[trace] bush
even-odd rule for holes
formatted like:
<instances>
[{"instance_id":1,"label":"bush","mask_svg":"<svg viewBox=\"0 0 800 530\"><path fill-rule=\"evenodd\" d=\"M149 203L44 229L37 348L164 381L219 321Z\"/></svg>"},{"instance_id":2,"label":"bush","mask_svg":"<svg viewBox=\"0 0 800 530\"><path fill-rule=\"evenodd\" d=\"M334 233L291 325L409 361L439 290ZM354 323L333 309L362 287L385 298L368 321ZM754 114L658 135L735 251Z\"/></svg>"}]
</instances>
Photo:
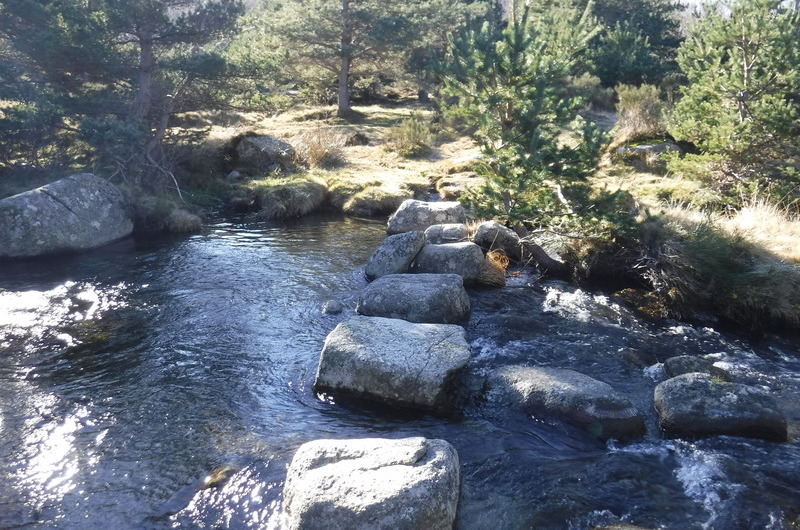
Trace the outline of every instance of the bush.
<instances>
[{"instance_id":1,"label":"bush","mask_svg":"<svg viewBox=\"0 0 800 530\"><path fill-rule=\"evenodd\" d=\"M294 146L298 163L305 166L315 168L332 168L344 164L345 158L343 149L346 139L343 135L331 128L318 128L301 133L295 137L291 144Z\"/></svg>"},{"instance_id":2,"label":"bush","mask_svg":"<svg viewBox=\"0 0 800 530\"><path fill-rule=\"evenodd\" d=\"M618 121L617 132L612 147L616 147L634 140L662 137L667 133L667 125L665 119L665 103L660 99L659 89L652 85L644 84L640 86L618 85L615 89L619 101L617 105Z\"/></svg>"},{"instance_id":3,"label":"bush","mask_svg":"<svg viewBox=\"0 0 800 530\"><path fill-rule=\"evenodd\" d=\"M319 208L325 201L328 191L326 184L318 179L306 177L283 178L277 177L270 177L249 183L256 194L257 201L261 208L258 217L271 220L305 215Z\"/></svg>"},{"instance_id":4,"label":"bush","mask_svg":"<svg viewBox=\"0 0 800 530\"><path fill-rule=\"evenodd\" d=\"M404 120L398 125L391 128L388 133L390 148L402 156L410 158L426 154L431 150L434 139L434 135L430 124L417 115L414 115Z\"/></svg>"},{"instance_id":5,"label":"bush","mask_svg":"<svg viewBox=\"0 0 800 530\"><path fill-rule=\"evenodd\" d=\"M731 218L693 214L681 209L672 209L647 223L643 239L650 247L647 275L653 285L671 304L673 311L682 316L692 316L698 309L710 311L739 324L755 329L775 325L800 326L800 266L797 262L791 263L765 240L744 229L739 215ZM789 220L773 215L769 225L775 230L784 231ZM800 234L800 230L795 225L793 233ZM798 242L795 238L793 247L797 247Z\"/></svg>"}]
</instances>

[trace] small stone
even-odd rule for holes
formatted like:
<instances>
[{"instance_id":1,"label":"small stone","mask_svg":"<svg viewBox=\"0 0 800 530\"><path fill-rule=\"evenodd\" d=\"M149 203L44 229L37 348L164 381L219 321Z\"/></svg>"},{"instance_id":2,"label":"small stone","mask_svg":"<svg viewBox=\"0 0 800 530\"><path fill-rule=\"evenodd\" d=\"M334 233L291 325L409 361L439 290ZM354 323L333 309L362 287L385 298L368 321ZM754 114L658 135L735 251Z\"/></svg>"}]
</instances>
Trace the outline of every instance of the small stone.
<instances>
[{"instance_id":1,"label":"small stone","mask_svg":"<svg viewBox=\"0 0 800 530\"><path fill-rule=\"evenodd\" d=\"M324 303L322 308L322 312L326 314L336 315L341 314L344 310L344 305L340 302L336 300L329 300Z\"/></svg>"}]
</instances>

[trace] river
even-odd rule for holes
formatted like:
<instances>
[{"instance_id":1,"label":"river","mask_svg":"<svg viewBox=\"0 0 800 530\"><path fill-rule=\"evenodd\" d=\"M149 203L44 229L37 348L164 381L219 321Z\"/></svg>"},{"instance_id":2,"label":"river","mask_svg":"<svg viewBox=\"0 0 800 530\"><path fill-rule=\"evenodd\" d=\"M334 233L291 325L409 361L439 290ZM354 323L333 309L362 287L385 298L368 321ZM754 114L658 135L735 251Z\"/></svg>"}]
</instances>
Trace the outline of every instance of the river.
<instances>
[{"instance_id":1,"label":"river","mask_svg":"<svg viewBox=\"0 0 800 530\"><path fill-rule=\"evenodd\" d=\"M331 298L352 306L353 297L365 284L362 267L385 235L383 222L315 217L279 224L219 220L194 237L125 240L87 253L43 260L0 264L0 528L117 529L210 528L250 529L283 528L281 491L288 463L299 444L318 438L427 436L446 439L457 448L463 469L458 529L588 528L621 523L668 529L798 528L800 514L800 340L775 335L753 341L700 326L640 320L606 295L520 273L503 290L471 290L473 313L467 328L474 355L468 373L474 382L496 365L523 363L578 369L625 392L646 416L648 435L631 443L599 443L560 423L525 417L476 402L467 404L462 418L444 419L314 395L311 387L324 337L353 310L338 316L322 314L320 307ZM729 370L737 381L770 388L789 418L791 442L782 444L726 437L695 441L665 440L659 435L651 391L664 377L660 362L679 354L707 355ZM203 488L208 476L220 470L231 478L217 487Z\"/></svg>"}]
</instances>

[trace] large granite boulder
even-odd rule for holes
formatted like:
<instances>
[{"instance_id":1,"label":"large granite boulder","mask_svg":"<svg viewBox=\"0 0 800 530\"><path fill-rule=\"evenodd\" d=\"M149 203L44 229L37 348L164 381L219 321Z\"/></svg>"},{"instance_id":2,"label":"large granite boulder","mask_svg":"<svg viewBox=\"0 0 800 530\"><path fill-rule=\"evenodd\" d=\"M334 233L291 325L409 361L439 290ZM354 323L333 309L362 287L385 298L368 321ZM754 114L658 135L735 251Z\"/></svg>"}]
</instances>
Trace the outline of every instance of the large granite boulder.
<instances>
[{"instance_id":1,"label":"large granite boulder","mask_svg":"<svg viewBox=\"0 0 800 530\"><path fill-rule=\"evenodd\" d=\"M30 257L82 250L98 247L127 236L133 231L133 224L127 203L121 191L107 180L87 173L73 175L33 190L0 200L0 258Z\"/></svg>"},{"instance_id":2,"label":"large granite boulder","mask_svg":"<svg viewBox=\"0 0 800 530\"><path fill-rule=\"evenodd\" d=\"M425 237L423 231L412 231L388 236L370 259L365 268L365 273L369 281L390 274L398 274L407 272L414 259L425 244Z\"/></svg>"},{"instance_id":3,"label":"large granite boulder","mask_svg":"<svg viewBox=\"0 0 800 530\"><path fill-rule=\"evenodd\" d=\"M630 400L605 383L575 371L565 369L521 366L505 366L494 371L489 377L490 395L491 401L521 409L528 413L538 416L555 418L586 430L591 435L602 440L611 438L626 439L638 437L646 433L643 417Z\"/></svg>"},{"instance_id":4,"label":"large granite boulder","mask_svg":"<svg viewBox=\"0 0 800 530\"><path fill-rule=\"evenodd\" d=\"M710 361L701 357L685 355L668 358L664 363L664 369L667 376L671 378L688 373L704 373L723 381L730 381L731 377L729 372L721 368L716 366Z\"/></svg>"},{"instance_id":5,"label":"large granite boulder","mask_svg":"<svg viewBox=\"0 0 800 530\"><path fill-rule=\"evenodd\" d=\"M450 412L454 406L452 387L454 380L470 359L470 349L465 337L465 330L461 326L450 324L422 324L381 317L356 316L338 325L327 337L321 355L314 385L316 391L337 391L394 405L417 408L437 412Z\"/></svg>"},{"instance_id":6,"label":"large granite boulder","mask_svg":"<svg viewBox=\"0 0 800 530\"><path fill-rule=\"evenodd\" d=\"M707 374L687 373L670 379L659 384L654 391L654 399L662 430L667 436L696 438L720 435L740 436L777 441L787 441L787 422L773 398L764 390L750 386L716 380Z\"/></svg>"},{"instance_id":7,"label":"large granite boulder","mask_svg":"<svg viewBox=\"0 0 800 530\"><path fill-rule=\"evenodd\" d=\"M467 283L479 281L484 261L484 255L479 245L469 242L436 245L428 244L423 247L413 262L410 270L414 273L455 274L461 276Z\"/></svg>"},{"instance_id":8,"label":"large granite boulder","mask_svg":"<svg viewBox=\"0 0 800 530\"><path fill-rule=\"evenodd\" d=\"M424 230L431 226L436 224L459 223L465 223L467 219L466 211L459 202L430 202L408 199L402 203L389 220L387 230L390 235L415 230Z\"/></svg>"},{"instance_id":9,"label":"large granite boulder","mask_svg":"<svg viewBox=\"0 0 800 530\"><path fill-rule=\"evenodd\" d=\"M284 492L285 509L288 517L288 528L294 530L441 530L453 528L459 499L460 477L459 459L456 450L446 441L417 437L395 440L382 439L318 440L303 444L295 454L288 471Z\"/></svg>"},{"instance_id":10,"label":"large granite boulder","mask_svg":"<svg viewBox=\"0 0 800 530\"><path fill-rule=\"evenodd\" d=\"M451 223L447 224L441 224L433 225L427 228L424 233L426 243L431 244L440 244L453 243L467 241L469 238L469 231L466 225L462 223Z\"/></svg>"},{"instance_id":11,"label":"large granite boulder","mask_svg":"<svg viewBox=\"0 0 800 530\"><path fill-rule=\"evenodd\" d=\"M487 251L494 250L502 251L506 256L515 261L522 261L524 251L522 242L517 234L512 230L494 221L487 221L480 224L476 230L473 239L475 243Z\"/></svg>"},{"instance_id":12,"label":"large granite boulder","mask_svg":"<svg viewBox=\"0 0 800 530\"><path fill-rule=\"evenodd\" d=\"M271 171L277 169L289 167L293 162L295 155L295 150L290 144L270 136L246 136L240 140L236 146L236 151L239 164L243 166L261 171Z\"/></svg>"},{"instance_id":13,"label":"large granite boulder","mask_svg":"<svg viewBox=\"0 0 800 530\"><path fill-rule=\"evenodd\" d=\"M453 274L395 274L382 277L367 286L358 299L356 311L363 315L401 319L419 323L447 323L452 324L465 321L470 315L470 302L461 277Z\"/></svg>"}]
</instances>

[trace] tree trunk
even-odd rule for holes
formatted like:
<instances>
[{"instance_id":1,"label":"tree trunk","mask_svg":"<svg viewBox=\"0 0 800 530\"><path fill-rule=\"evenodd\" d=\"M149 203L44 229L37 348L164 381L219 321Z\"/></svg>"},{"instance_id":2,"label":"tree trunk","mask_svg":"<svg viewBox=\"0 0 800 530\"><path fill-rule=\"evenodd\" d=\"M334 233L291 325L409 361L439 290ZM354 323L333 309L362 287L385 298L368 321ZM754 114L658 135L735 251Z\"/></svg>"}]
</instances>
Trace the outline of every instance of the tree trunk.
<instances>
[{"instance_id":1,"label":"tree trunk","mask_svg":"<svg viewBox=\"0 0 800 530\"><path fill-rule=\"evenodd\" d=\"M342 0L342 23L341 46L340 50L341 54L341 61L339 77L338 94L338 102L337 115L340 117L346 117L350 112L350 102L349 79L352 56L353 30L350 18L350 0Z\"/></svg>"},{"instance_id":2,"label":"tree trunk","mask_svg":"<svg viewBox=\"0 0 800 530\"><path fill-rule=\"evenodd\" d=\"M153 38L149 35L139 35L139 42L140 51L139 56L139 74L138 72L139 84L138 91L132 109L132 116L137 119L145 119L150 110L152 102L152 94L153 76L155 61L153 45Z\"/></svg>"}]
</instances>

